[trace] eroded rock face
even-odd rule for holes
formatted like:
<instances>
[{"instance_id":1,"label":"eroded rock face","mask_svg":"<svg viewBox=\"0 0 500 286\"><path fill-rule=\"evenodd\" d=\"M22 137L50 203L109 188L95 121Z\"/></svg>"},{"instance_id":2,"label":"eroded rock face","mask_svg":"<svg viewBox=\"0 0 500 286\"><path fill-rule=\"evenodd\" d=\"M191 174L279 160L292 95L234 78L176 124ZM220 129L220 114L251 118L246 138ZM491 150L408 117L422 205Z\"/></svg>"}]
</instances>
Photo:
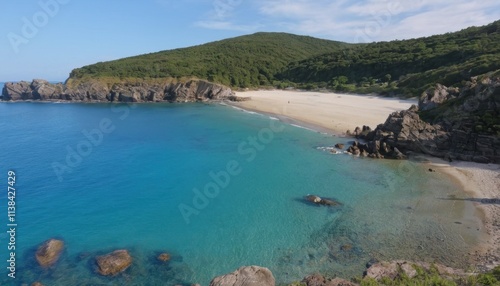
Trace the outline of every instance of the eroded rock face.
<instances>
[{"instance_id":1,"label":"eroded rock face","mask_svg":"<svg viewBox=\"0 0 500 286\"><path fill-rule=\"evenodd\" d=\"M449 88L441 84L436 84L435 88L429 89L422 94L419 100L419 109L423 111L433 109L444 103L450 99L456 98L459 94L458 88Z\"/></svg>"},{"instance_id":2,"label":"eroded rock face","mask_svg":"<svg viewBox=\"0 0 500 286\"><path fill-rule=\"evenodd\" d=\"M105 255L96 257L97 271L100 274L104 276L113 276L118 274L126 270L130 266L132 262L132 258L127 250L117 250L113 252Z\"/></svg>"},{"instance_id":3,"label":"eroded rock face","mask_svg":"<svg viewBox=\"0 0 500 286\"><path fill-rule=\"evenodd\" d=\"M229 88L222 85L212 83L200 80L193 80L181 83L150 84L143 82L128 84L117 83L110 87L105 83L98 80L89 80L81 83L75 86L69 86L61 83L53 84L44 80L36 79L32 82L6 83L2 92L2 99L6 101L31 100L56 101L99 102L160 102L164 101L177 102L190 102L225 99L234 96L233 91Z\"/></svg>"},{"instance_id":4,"label":"eroded rock face","mask_svg":"<svg viewBox=\"0 0 500 286\"><path fill-rule=\"evenodd\" d=\"M473 78L461 88L454 87L450 88L438 84L435 88L425 92L420 99L419 107L413 106L407 110L392 113L383 124L378 125L375 130L370 131L357 127L353 135L368 142L367 146L354 144L347 151L352 154L365 156L365 150L370 158L383 158L404 159L409 152L418 152L450 160L474 161L480 163L500 163L500 77L485 77L481 79Z\"/></svg>"},{"instance_id":5,"label":"eroded rock face","mask_svg":"<svg viewBox=\"0 0 500 286\"><path fill-rule=\"evenodd\" d=\"M39 265L44 268L49 267L55 264L59 258L64 248L64 242L60 240L54 239L49 239L43 243L39 246L36 252L35 257Z\"/></svg>"},{"instance_id":6,"label":"eroded rock face","mask_svg":"<svg viewBox=\"0 0 500 286\"><path fill-rule=\"evenodd\" d=\"M235 271L231 273L214 278L211 282L209 286L275 286L275 279L269 269L257 266L245 266L247 267L242 267Z\"/></svg>"}]
</instances>

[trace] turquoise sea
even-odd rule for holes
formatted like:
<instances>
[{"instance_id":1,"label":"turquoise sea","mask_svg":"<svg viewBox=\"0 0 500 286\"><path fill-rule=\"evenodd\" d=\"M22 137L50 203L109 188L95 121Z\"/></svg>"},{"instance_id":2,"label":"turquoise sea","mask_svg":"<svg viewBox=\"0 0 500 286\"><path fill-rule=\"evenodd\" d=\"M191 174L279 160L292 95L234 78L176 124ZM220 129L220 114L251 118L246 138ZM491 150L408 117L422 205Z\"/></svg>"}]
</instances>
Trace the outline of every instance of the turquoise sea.
<instances>
[{"instance_id":1,"label":"turquoise sea","mask_svg":"<svg viewBox=\"0 0 500 286\"><path fill-rule=\"evenodd\" d=\"M369 259L385 260L398 258L441 262L453 266L466 266L467 253L478 242L480 222L471 203L448 198L464 196L457 186L438 173L429 173L423 166L407 161L381 161L331 154L317 148L346 142L350 140L285 124L276 119L217 104L144 104L134 105L31 103L0 103L0 186L0 224L4 230L0 235L0 285L20 285L40 281L45 285L186 285L196 282L206 286L213 277L233 271L243 265L267 266L281 284L297 280L311 273L318 272L346 277L360 276ZM14 171L16 178L16 279L8 277L7 177L8 171ZM133 264L124 274L111 278L95 275L94 256L123 248L128 249L133 257ZM36 247L51 237L65 240L66 249L57 264L49 269L40 269L33 258ZM335 199L342 203L341 207L319 207L305 203L302 196L314 194ZM159 252L170 252L174 258L167 264L158 263L155 258Z\"/></svg>"}]
</instances>

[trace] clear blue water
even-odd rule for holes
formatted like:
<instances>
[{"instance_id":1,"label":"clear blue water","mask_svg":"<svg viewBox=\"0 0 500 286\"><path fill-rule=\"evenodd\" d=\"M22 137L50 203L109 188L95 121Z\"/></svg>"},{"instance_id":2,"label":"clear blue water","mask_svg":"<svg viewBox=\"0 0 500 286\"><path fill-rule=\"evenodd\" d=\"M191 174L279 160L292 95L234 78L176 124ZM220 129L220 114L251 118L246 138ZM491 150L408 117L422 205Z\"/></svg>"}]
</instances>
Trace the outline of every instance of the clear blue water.
<instances>
[{"instance_id":1,"label":"clear blue water","mask_svg":"<svg viewBox=\"0 0 500 286\"><path fill-rule=\"evenodd\" d=\"M28 103L1 103L0 108L0 183L7 187L7 172L14 169L17 179L16 280L7 278L6 265L1 267L0 285L18 285L40 281L46 285L167 285L198 283L205 285L215 276L230 272L243 265L258 265L270 268L279 282L292 282L316 271L347 277L360 276L367 260L401 258L430 260L458 266L466 263L467 252L477 241L478 220L471 205L463 201L442 200L453 195L462 195L455 184L410 162L377 161L319 151L318 146L329 146L349 140L286 125L265 116L243 112L226 106L198 104L149 104L133 105ZM134 259L133 265L123 274L113 278L100 277L94 273L94 256L122 248L129 249ZM52 237L63 239L67 248L58 263L50 269L40 269L34 260L34 252L40 243ZM310 193L337 199L344 205L338 208L316 207L304 203L302 197ZM216 189L216 181L210 174L227 170L229 165L234 174ZM0 224L7 225L7 193L0 192ZM0 261L8 260L7 232L0 234ZM157 263L154 257L160 252L171 252L174 258L168 265ZM207 185L210 197L194 205L195 189L203 191ZM109 132L90 140L83 134L99 128ZM179 207L190 206L194 212L186 220ZM81 159L75 159L73 153L79 150ZM258 145L250 145L254 136ZM58 165L59 177L53 167Z\"/></svg>"}]
</instances>

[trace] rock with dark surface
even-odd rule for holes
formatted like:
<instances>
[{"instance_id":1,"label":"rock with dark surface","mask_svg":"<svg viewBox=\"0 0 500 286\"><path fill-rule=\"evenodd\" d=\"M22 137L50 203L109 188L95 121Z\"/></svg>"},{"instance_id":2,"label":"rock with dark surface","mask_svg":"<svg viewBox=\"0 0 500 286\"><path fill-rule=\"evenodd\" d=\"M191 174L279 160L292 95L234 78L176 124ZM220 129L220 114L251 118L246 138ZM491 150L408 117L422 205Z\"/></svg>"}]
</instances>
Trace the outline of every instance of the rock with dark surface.
<instances>
[{"instance_id":1,"label":"rock with dark surface","mask_svg":"<svg viewBox=\"0 0 500 286\"><path fill-rule=\"evenodd\" d=\"M77 83L73 82L66 84L52 84L45 80L35 79L30 83L26 82L12 83L6 83L2 92L2 99L6 101L29 100L58 101L93 102L159 102L163 101L176 102L190 102L226 99L234 95L233 91L229 88L222 85L200 80L192 80L184 82L178 82L174 83L170 82L160 83L135 82L125 83L119 82L114 84L110 84L96 79L91 79Z\"/></svg>"},{"instance_id":2,"label":"rock with dark surface","mask_svg":"<svg viewBox=\"0 0 500 286\"><path fill-rule=\"evenodd\" d=\"M33 99L32 91L30 83L25 81L20 81L22 82L14 83L5 83L4 87L2 91L2 96L3 100L11 100L15 101L20 100L28 100Z\"/></svg>"},{"instance_id":3,"label":"rock with dark surface","mask_svg":"<svg viewBox=\"0 0 500 286\"><path fill-rule=\"evenodd\" d=\"M275 286L275 279L269 269L257 266L245 266L247 267L242 267L235 271L231 273L214 278L210 283L210 286Z\"/></svg>"},{"instance_id":4,"label":"rock with dark surface","mask_svg":"<svg viewBox=\"0 0 500 286\"><path fill-rule=\"evenodd\" d=\"M338 206L342 204L332 199L324 198L314 195L308 195L304 197L307 201L313 203L317 205L336 206Z\"/></svg>"},{"instance_id":5,"label":"rock with dark surface","mask_svg":"<svg viewBox=\"0 0 500 286\"><path fill-rule=\"evenodd\" d=\"M388 158L402 159L407 151L416 152L444 158L450 161L455 159L483 163L500 163L500 109L500 77L486 77L478 81L477 79L467 83L461 89L449 88L439 85L433 93L432 104L426 101L425 97L420 101L421 108L425 107L423 112L414 106L408 110L392 113L388 118L385 123L380 125L373 131L361 138L369 141L369 149L372 153L380 143L379 153ZM425 122L422 118L426 118Z\"/></svg>"},{"instance_id":6,"label":"rock with dark surface","mask_svg":"<svg viewBox=\"0 0 500 286\"><path fill-rule=\"evenodd\" d=\"M43 243L39 246L36 252L35 257L37 261L40 266L46 268L51 266L55 264L58 260L61 254L64 249L64 242L60 240L54 239L49 239Z\"/></svg>"},{"instance_id":7,"label":"rock with dark surface","mask_svg":"<svg viewBox=\"0 0 500 286\"><path fill-rule=\"evenodd\" d=\"M319 204L321 202L321 198L315 195L308 195L304 198L308 201L312 203Z\"/></svg>"},{"instance_id":8,"label":"rock with dark surface","mask_svg":"<svg viewBox=\"0 0 500 286\"><path fill-rule=\"evenodd\" d=\"M337 143L335 146L335 148L342 149L344 149L345 145L340 143Z\"/></svg>"},{"instance_id":9,"label":"rock with dark surface","mask_svg":"<svg viewBox=\"0 0 500 286\"><path fill-rule=\"evenodd\" d=\"M118 274L126 270L132 263L132 258L127 250L117 250L108 254L96 257L97 271L100 274L104 276L113 276Z\"/></svg>"}]
</instances>

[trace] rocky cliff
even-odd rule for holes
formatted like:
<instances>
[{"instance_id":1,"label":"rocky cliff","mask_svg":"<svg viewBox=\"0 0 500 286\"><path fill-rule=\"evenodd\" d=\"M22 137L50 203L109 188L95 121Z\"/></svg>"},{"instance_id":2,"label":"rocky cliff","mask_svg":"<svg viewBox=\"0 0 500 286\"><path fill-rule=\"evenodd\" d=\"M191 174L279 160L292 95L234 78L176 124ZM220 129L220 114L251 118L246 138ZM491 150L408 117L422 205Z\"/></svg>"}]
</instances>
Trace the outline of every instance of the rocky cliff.
<instances>
[{"instance_id":1,"label":"rocky cliff","mask_svg":"<svg viewBox=\"0 0 500 286\"><path fill-rule=\"evenodd\" d=\"M449 88L439 84L434 88L423 93L419 101L419 106L414 106L408 110L392 113L384 124L380 124L374 131L357 128L354 134L369 142L363 145L368 153L375 157L383 157L388 154L391 158L400 151L404 153L411 151L422 153L451 160L455 159L483 163L500 163L500 76L488 76L481 79L473 78L460 88Z\"/></svg>"},{"instance_id":2,"label":"rocky cliff","mask_svg":"<svg viewBox=\"0 0 500 286\"><path fill-rule=\"evenodd\" d=\"M235 96L231 89L222 85L212 83L200 80L191 80L183 82L148 83L144 82L134 83L121 83L111 84L96 80L88 80L74 85L60 84L52 84L44 80L35 79L31 83L23 81L16 83L6 83L2 91L2 100L7 101L32 100L53 101L96 102L160 102L164 101L173 102L191 102L224 99Z\"/></svg>"}]
</instances>

